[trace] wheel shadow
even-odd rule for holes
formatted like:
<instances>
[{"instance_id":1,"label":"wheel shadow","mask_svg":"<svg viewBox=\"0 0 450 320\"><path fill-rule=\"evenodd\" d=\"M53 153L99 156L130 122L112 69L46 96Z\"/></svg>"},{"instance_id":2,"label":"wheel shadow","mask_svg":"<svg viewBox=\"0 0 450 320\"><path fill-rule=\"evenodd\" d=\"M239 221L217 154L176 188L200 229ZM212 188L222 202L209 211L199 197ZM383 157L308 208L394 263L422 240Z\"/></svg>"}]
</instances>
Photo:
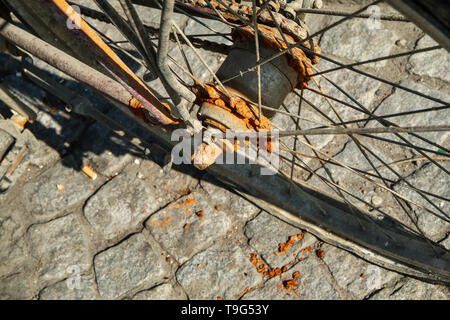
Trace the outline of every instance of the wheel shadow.
<instances>
[{"instance_id":1,"label":"wheel shadow","mask_svg":"<svg viewBox=\"0 0 450 320\"><path fill-rule=\"evenodd\" d=\"M64 166L80 171L86 162L107 153L116 158L128 155L153 161L162 168L166 165L165 155L170 151L165 147L155 148L149 155L145 152L147 144L136 145L128 141L127 137L122 137L103 125L88 118L67 112L64 103L49 93L42 95L41 91L38 120L26 126L36 138L58 153ZM286 209L290 212L297 211L291 217L274 212L270 212L289 223L299 226L295 221L299 219L308 223L323 225L326 232L315 234L320 238L327 240L323 235L331 231L339 234L343 229L346 233L350 225L349 214L344 218L339 214L351 211L359 217L355 220L365 221L367 217L364 213L341 202L304 186L300 186L302 192L288 197L287 187L283 187L283 176L279 173L260 181L251 177L250 171L242 171L238 168L232 168L226 165L219 166L213 165L211 171L215 177L226 172L230 174L221 177L220 181L208 175L208 181L220 187L230 190L235 189L250 194L256 199L255 204L263 208L268 204L276 208ZM113 107L102 97L89 87L76 81L64 79L57 74L52 74L53 78L91 101L95 108L121 124L148 143L158 146L159 142L153 137L120 111ZM30 101L36 101L38 91L33 83L17 74L20 70L11 62L14 67L0 69L3 73L0 77L8 86L8 81L16 85L15 89L20 91ZM400 224L392 219L376 222L382 228L389 228L392 233L418 240L417 236L404 229ZM177 165L173 168L196 179L202 177L204 173L189 165ZM312 197L326 206L328 215L322 217L313 206L308 205L308 197ZM376 235L372 238L364 240L373 247L383 248L385 239ZM412 261L419 259L420 252L407 251L399 252ZM140 66L125 56L121 56L135 73ZM239 179L244 177L250 181L250 185L242 185ZM355 225L353 230L358 237L365 238ZM366 228L373 229L372 223L367 223ZM0 61L9 59L0 54ZM336 230L338 223L341 230ZM12 81L13 77L20 78ZM378 228L373 233L379 232Z\"/></svg>"}]
</instances>

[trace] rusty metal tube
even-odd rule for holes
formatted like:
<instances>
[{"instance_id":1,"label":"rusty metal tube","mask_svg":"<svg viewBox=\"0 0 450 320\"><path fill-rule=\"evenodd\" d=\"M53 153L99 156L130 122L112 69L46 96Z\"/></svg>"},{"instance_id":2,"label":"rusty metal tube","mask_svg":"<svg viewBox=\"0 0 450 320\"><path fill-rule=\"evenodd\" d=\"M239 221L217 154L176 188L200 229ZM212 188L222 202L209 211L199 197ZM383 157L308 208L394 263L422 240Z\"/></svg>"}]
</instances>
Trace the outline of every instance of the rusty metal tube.
<instances>
[{"instance_id":1,"label":"rusty metal tube","mask_svg":"<svg viewBox=\"0 0 450 320\"><path fill-rule=\"evenodd\" d=\"M149 89L117 55L65 0L31 1L19 0L15 1L7 0L15 10L19 11L20 19L30 25L40 38L81 60L88 65L110 76L118 82L135 98L139 101L139 107L144 106L146 110L138 110L142 114L146 114L162 125L172 124L175 120L170 114L167 107L161 103ZM70 29L66 24L71 23Z\"/></svg>"},{"instance_id":2,"label":"rusty metal tube","mask_svg":"<svg viewBox=\"0 0 450 320\"><path fill-rule=\"evenodd\" d=\"M79 81L87 84L95 89L111 98L128 106L133 97L121 84L69 55L22 29L0 18L0 35L16 45Z\"/></svg>"}]
</instances>

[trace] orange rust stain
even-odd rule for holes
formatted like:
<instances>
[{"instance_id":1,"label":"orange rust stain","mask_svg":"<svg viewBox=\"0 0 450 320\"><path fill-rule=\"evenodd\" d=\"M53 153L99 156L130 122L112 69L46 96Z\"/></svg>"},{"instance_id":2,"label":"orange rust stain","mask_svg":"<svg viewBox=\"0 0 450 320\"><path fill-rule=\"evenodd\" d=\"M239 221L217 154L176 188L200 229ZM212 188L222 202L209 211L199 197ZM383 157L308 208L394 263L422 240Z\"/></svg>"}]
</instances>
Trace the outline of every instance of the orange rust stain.
<instances>
[{"instance_id":1,"label":"orange rust stain","mask_svg":"<svg viewBox=\"0 0 450 320\"><path fill-rule=\"evenodd\" d=\"M160 222L160 226L163 228L166 228L167 227L167 223L168 225L171 221L171 217L170 216L168 217L164 220Z\"/></svg>"},{"instance_id":2,"label":"orange rust stain","mask_svg":"<svg viewBox=\"0 0 450 320\"><path fill-rule=\"evenodd\" d=\"M206 119L205 118L205 122L210 124L214 126L220 130L224 132L226 132L228 130L227 127L226 127L220 123L212 119L208 119L210 118ZM225 150L225 146L223 146L224 151Z\"/></svg>"},{"instance_id":3,"label":"orange rust stain","mask_svg":"<svg viewBox=\"0 0 450 320\"><path fill-rule=\"evenodd\" d=\"M27 119L21 119L23 120L15 119L11 119L12 121L18 125L19 125L23 130L25 126L28 121Z\"/></svg>"},{"instance_id":4,"label":"orange rust stain","mask_svg":"<svg viewBox=\"0 0 450 320\"><path fill-rule=\"evenodd\" d=\"M169 117L171 111L167 112L168 105L160 102L156 97L140 79L136 75L104 41L100 37L68 3L64 0L50 0L61 12L65 14L70 21L78 26L80 31L96 50L96 54L98 55L106 61L105 63L112 64L117 67L117 76L119 77L143 96L160 111L168 124L176 123ZM141 118L143 112L138 112L138 116Z\"/></svg>"},{"instance_id":5,"label":"orange rust stain","mask_svg":"<svg viewBox=\"0 0 450 320\"><path fill-rule=\"evenodd\" d=\"M201 210L197 212L196 211L196 215L200 217L203 217L204 213L204 212L205 211Z\"/></svg>"},{"instance_id":6,"label":"orange rust stain","mask_svg":"<svg viewBox=\"0 0 450 320\"><path fill-rule=\"evenodd\" d=\"M307 247L302 249L301 248L300 252L303 253L306 251L307 252L309 252L313 249L311 247Z\"/></svg>"},{"instance_id":7,"label":"orange rust stain","mask_svg":"<svg viewBox=\"0 0 450 320\"><path fill-rule=\"evenodd\" d=\"M220 107L225 107L225 102L221 99L216 99L214 102L214 104Z\"/></svg>"},{"instance_id":8,"label":"orange rust stain","mask_svg":"<svg viewBox=\"0 0 450 320\"><path fill-rule=\"evenodd\" d=\"M271 268L267 265L259 258L257 254L253 253L251 253L250 257L250 261L257 269L257 273L262 273L264 277L266 277L271 278L277 276L281 276L281 274L287 271L287 266Z\"/></svg>"},{"instance_id":9,"label":"orange rust stain","mask_svg":"<svg viewBox=\"0 0 450 320\"><path fill-rule=\"evenodd\" d=\"M316 251L316 255L318 258L322 258L324 256L324 252L320 249L317 249Z\"/></svg>"},{"instance_id":10,"label":"orange rust stain","mask_svg":"<svg viewBox=\"0 0 450 320\"><path fill-rule=\"evenodd\" d=\"M180 202L175 204L175 207L179 208L185 206L190 206L194 204L195 202L196 204L196 202L195 198L188 198Z\"/></svg>"},{"instance_id":11,"label":"orange rust stain","mask_svg":"<svg viewBox=\"0 0 450 320\"><path fill-rule=\"evenodd\" d=\"M283 284L285 289L288 290L298 288L299 284L298 284L297 280L300 274L299 271L293 272L292 279L284 281L284 283ZM296 294L298 293L294 290L294 291Z\"/></svg>"},{"instance_id":12,"label":"orange rust stain","mask_svg":"<svg viewBox=\"0 0 450 320\"><path fill-rule=\"evenodd\" d=\"M278 252L276 253L277 255L280 253L287 253L287 250L294 244L296 240L300 240L303 238L303 234L297 234L299 235L291 236L289 237L288 241L284 243L280 243L279 246Z\"/></svg>"},{"instance_id":13,"label":"orange rust stain","mask_svg":"<svg viewBox=\"0 0 450 320\"><path fill-rule=\"evenodd\" d=\"M216 105L230 112L244 122L248 129L255 130L270 130L270 120L262 115L260 123L259 118L259 113L256 107L249 105L241 98L235 95L228 96L221 88L217 88L211 84L206 84L204 85L198 85L193 87L192 90L197 94L197 104L201 105L204 102Z\"/></svg>"}]
</instances>

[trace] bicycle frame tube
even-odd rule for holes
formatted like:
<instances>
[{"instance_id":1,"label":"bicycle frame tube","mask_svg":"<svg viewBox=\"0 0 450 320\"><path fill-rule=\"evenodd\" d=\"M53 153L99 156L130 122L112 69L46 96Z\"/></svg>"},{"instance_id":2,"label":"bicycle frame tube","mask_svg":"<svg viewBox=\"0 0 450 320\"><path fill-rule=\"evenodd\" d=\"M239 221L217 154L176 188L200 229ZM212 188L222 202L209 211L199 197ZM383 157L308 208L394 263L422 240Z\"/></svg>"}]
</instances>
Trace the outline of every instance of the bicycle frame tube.
<instances>
[{"instance_id":1,"label":"bicycle frame tube","mask_svg":"<svg viewBox=\"0 0 450 320\"><path fill-rule=\"evenodd\" d=\"M448 20L450 13L450 2L446 0L388 0L389 4L406 16L435 40L445 49L450 52L450 33Z\"/></svg>"},{"instance_id":2,"label":"bicycle frame tube","mask_svg":"<svg viewBox=\"0 0 450 320\"><path fill-rule=\"evenodd\" d=\"M108 73L126 89L148 112L150 117L163 125L168 125L176 123L176 119L171 116L169 107L161 103L147 87L100 37L65 0L34 1L24 0L6 0L9 5L16 10L21 17L45 40L59 47L64 51L71 50L68 52L97 70ZM132 103L136 106L137 102L133 99ZM68 27L69 23L72 27Z\"/></svg>"}]
</instances>

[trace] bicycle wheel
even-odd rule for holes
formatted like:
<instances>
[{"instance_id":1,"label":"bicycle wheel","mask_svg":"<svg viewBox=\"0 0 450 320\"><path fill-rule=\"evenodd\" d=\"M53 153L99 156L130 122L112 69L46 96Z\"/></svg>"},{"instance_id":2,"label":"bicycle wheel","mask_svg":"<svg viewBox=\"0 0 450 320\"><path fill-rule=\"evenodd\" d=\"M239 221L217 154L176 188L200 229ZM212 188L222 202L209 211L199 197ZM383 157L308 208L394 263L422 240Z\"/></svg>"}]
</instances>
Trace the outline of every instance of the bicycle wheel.
<instances>
[{"instance_id":1,"label":"bicycle wheel","mask_svg":"<svg viewBox=\"0 0 450 320\"><path fill-rule=\"evenodd\" d=\"M141 1L133 3L156 8L151 12L162 22L159 28L144 23L130 1L120 1L121 6L111 6L105 1L96 1L98 9L80 6L82 15L114 23L129 43L122 46L100 33L101 37L116 51L127 54L126 48L134 47L142 57L132 59L148 69L140 76L161 100L172 103L172 115L198 131L199 120L204 128L214 128L220 131L268 132L279 137L279 162L266 164L277 172L273 175L255 175L255 164L211 164L217 160L218 146L210 147L217 152L199 165L282 219L306 229L320 238L387 268L425 279L448 283L450 279L450 254L447 241L450 233L449 201L449 102L448 53L405 18L379 1L366 3L354 12L342 12L336 3L331 11L321 7L320 1L260 1L256 4L225 1ZM62 37L67 45L65 51L104 71L92 57L74 49L77 45ZM152 126L148 129L170 148L174 145L169 131ZM25 15L20 1L12 6L23 21L35 27L33 19ZM145 105L145 121L167 119ZM36 28L36 32L48 42L45 32ZM201 144L200 154L212 145ZM262 145L259 140L254 145L258 149Z\"/></svg>"}]
</instances>

